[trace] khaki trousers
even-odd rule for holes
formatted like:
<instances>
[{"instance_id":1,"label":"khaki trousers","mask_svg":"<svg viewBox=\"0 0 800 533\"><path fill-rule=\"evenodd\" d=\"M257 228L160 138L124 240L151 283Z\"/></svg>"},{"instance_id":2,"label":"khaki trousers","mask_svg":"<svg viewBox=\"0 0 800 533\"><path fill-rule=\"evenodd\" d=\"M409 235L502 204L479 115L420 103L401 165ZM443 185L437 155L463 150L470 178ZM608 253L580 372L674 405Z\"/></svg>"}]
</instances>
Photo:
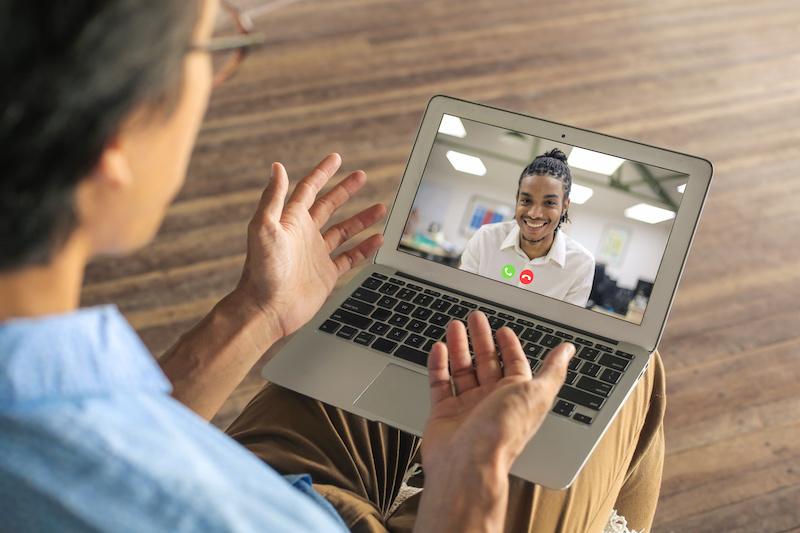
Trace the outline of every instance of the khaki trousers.
<instances>
[{"instance_id":1,"label":"khaki trousers","mask_svg":"<svg viewBox=\"0 0 800 533\"><path fill-rule=\"evenodd\" d=\"M408 532L412 530L421 492L407 500L389 517L387 513L402 484L404 475L419 447L420 439L380 423L372 422L272 384L266 384L228 429L229 434L281 474L310 473L316 490L332 503L353 532ZM630 529L638 531L651 528L660 488L664 453L663 421L665 406L664 368L657 352L647 371L571 487L564 491L548 490L512 476L505 530L509 532L601 533L613 509L626 518Z\"/></svg>"}]
</instances>

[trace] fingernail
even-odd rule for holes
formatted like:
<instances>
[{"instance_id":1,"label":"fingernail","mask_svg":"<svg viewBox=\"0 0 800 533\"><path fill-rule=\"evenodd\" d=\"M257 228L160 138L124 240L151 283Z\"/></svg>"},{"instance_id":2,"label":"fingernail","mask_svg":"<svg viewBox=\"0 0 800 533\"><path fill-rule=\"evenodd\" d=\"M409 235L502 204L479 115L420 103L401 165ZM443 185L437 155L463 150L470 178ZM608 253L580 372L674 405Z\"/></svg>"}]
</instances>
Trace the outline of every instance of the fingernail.
<instances>
[{"instance_id":1,"label":"fingernail","mask_svg":"<svg viewBox=\"0 0 800 533\"><path fill-rule=\"evenodd\" d=\"M276 170L277 162L273 162L272 166L271 167L271 178L274 178L276 174Z\"/></svg>"}]
</instances>

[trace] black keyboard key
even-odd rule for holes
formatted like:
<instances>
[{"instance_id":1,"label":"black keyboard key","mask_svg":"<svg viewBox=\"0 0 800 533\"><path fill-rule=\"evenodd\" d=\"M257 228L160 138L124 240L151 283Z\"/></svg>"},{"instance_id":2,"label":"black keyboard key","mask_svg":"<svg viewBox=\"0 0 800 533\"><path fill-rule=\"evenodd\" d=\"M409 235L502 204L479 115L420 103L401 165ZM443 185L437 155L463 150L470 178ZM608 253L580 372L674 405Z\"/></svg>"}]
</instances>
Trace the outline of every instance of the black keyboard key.
<instances>
[{"instance_id":1,"label":"black keyboard key","mask_svg":"<svg viewBox=\"0 0 800 533\"><path fill-rule=\"evenodd\" d=\"M342 325L332 320L326 320L319 328L319 330L328 333L333 333Z\"/></svg>"},{"instance_id":2,"label":"black keyboard key","mask_svg":"<svg viewBox=\"0 0 800 533\"><path fill-rule=\"evenodd\" d=\"M531 342L537 342L542 336L542 332L534 330L529 328L525 330L525 332L520 336L522 340L525 340Z\"/></svg>"},{"instance_id":3,"label":"black keyboard key","mask_svg":"<svg viewBox=\"0 0 800 533\"><path fill-rule=\"evenodd\" d=\"M605 397L609 396L614 387L613 385L600 381L591 378L586 376L581 376L576 385L577 388L581 389L594 394Z\"/></svg>"},{"instance_id":4,"label":"black keyboard key","mask_svg":"<svg viewBox=\"0 0 800 533\"><path fill-rule=\"evenodd\" d=\"M380 298L380 294L362 287L355 290L352 294L352 297L370 303L374 303Z\"/></svg>"},{"instance_id":5,"label":"black keyboard key","mask_svg":"<svg viewBox=\"0 0 800 533\"><path fill-rule=\"evenodd\" d=\"M493 309L484 306L480 306L479 309L482 312L487 315L495 315L496 311Z\"/></svg>"},{"instance_id":6,"label":"black keyboard key","mask_svg":"<svg viewBox=\"0 0 800 533\"><path fill-rule=\"evenodd\" d=\"M402 327L410 320L408 316L400 314L395 314L387 321L390 325Z\"/></svg>"},{"instance_id":7,"label":"black keyboard key","mask_svg":"<svg viewBox=\"0 0 800 533\"><path fill-rule=\"evenodd\" d=\"M413 319L408 324L405 328L413 332L420 333L426 329L427 323L421 320Z\"/></svg>"},{"instance_id":8,"label":"black keyboard key","mask_svg":"<svg viewBox=\"0 0 800 533\"><path fill-rule=\"evenodd\" d=\"M407 301L411 301L415 297L416 297L418 293L408 288L402 288L399 292L394 295L401 300Z\"/></svg>"},{"instance_id":9,"label":"black keyboard key","mask_svg":"<svg viewBox=\"0 0 800 533\"><path fill-rule=\"evenodd\" d=\"M582 363L583 362L579 359L573 357L570 361L568 367L569 370L576 371L578 370Z\"/></svg>"},{"instance_id":10,"label":"black keyboard key","mask_svg":"<svg viewBox=\"0 0 800 533\"><path fill-rule=\"evenodd\" d=\"M600 359L599 363L604 366L608 367L612 369L620 372L624 372L628 367L630 363L628 360L608 354L604 354Z\"/></svg>"},{"instance_id":11,"label":"black keyboard key","mask_svg":"<svg viewBox=\"0 0 800 533\"><path fill-rule=\"evenodd\" d=\"M391 310L378 307L370 316L373 318L380 321L386 321L392 314Z\"/></svg>"},{"instance_id":12,"label":"black keyboard key","mask_svg":"<svg viewBox=\"0 0 800 533\"><path fill-rule=\"evenodd\" d=\"M391 326L382 322L375 322L369 329L369 331L377 335L381 335L387 332L391 327Z\"/></svg>"},{"instance_id":13,"label":"black keyboard key","mask_svg":"<svg viewBox=\"0 0 800 533\"><path fill-rule=\"evenodd\" d=\"M466 316L469 311L467 308L460 305L453 305L450 309L448 314L453 317L460 319Z\"/></svg>"},{"instance_id":14,"label":"black keyboard key","mask_svg":"<svg viewBox=\"0 0 800 533\"><path fill-rule=\"evenodd\" d=\"M417 304L422 306L426 306L430 304L434 299L433 297L425 294L419 294L414 298L413 302Z\"/></svg>"},{"instance_id":15,"label":"black keyboard key","mask_svg":"<svg viewBox=\"0 0 800 533\"><path fill-rule=\"evenodd\" d=\"M435 313L431 318L430 316L429 322L435 325L444 327L448 324L451 319L448 315L441 313Z\"/></svg>"},{"instance_id":16,"label":"black keyboard key","mask_svg":"<svg viewBox=\"0 0 800 533\"><path fill-rule=\"evenodd\" d=\"M466 301L462 301L460 305L461 305L470 309L476 309L477 307L477 305L471 302Z\"/></svg>"},{"instance_id":17,"label":"black keyboard key","mask_svg":"<svg viewBox=\"0 0 800 533\"><path fill-rule=\"evenodd\" d=\"M589 425L593 422L593 418L586 415L580 413L576 413L573 418L573 420Z\"/></svg>"},{"instance_id":18,"label":"black keyboard key","mask_svg":"<svg viewBox=\"0 0 800 533\"><path fill-rule=\"evenodd\" d=\"M413 284L409 283L408 282L407 287L410 289L417 291L422 291L423 289L423 287Z\"/></svg>"},{"instance_id":19,"label":"black keyboard key","mask_svg":"<svg viewBox=\"0 0 800 533\"><path fill-rule=\"evenodd\" d=\"M377 278L381 280L387 280L388 278L388 276L378 273L372 273L371 276Z\"/></svg>"},{"instance_id":20,"label":"black keyboard key","mask_svg":"<svg viewBox=\"0 0 800 533\"><path fill-rule=\"evenodd\" d=\"M348 298L341 304L341 308L361 315L368 316L375 309L374 305L352 298Z\"/></svg>"},{"instance_id":21,"label":"black keyboard key","mask_svg":"<svg viewBox=\"0 0 800 533\"><path fill-rule=\"evenodd\" d=\"M563 339L567 340L571 340L575 337L573 335L559 331L560 332L556 332L555 335Z\"/></svg>"},{"instance_id":22,"label":"black keyboard key","mask_svg":"<svg viewBox=\"0 0 800 533\"><path fill-rule=\"evenodd\" d=\"M441 293L438 292L431 289L425 289L424 292L426 294L437 298L441 296Z\"/></svg>"},{"instance_id":23,"label":"black keyboard key","mask_svg":"<svg viewBox=\"0 0 800 533\"><path fill-rule=\"evenodd\" d=\"M551 335L547 335L539 342L544 346L549 348L553 348L559 345L562 341L558 337Z\"/></svg>"},{"instance_id":24,"label":"black keyboard key","mask_svg":"<svg viewBox=\"0 0 800 533\"><path fill-rule=\"evenodd\" d=\"M536 375L536 373L539 369L541 365L540 361L534 359L528 358L532 374Z\"/></svg>"},{"instance_id":25,"label":"black keyboard key","mask_svg":"<svg viewBox=\"0 0 800 533\"><path fill-rule=\"evenodd\" d=\"M619 372L609 369L605 369L601 375L600 379L606 382L613 384L618 384L621 378L622 374Z\"/></svg>"},{"instance_id":26,"label":"black keyboard key","mask_svg":"<svg viewBox=\"0 0 800 533\"><path fill-rule=\"evenodd\" d=\"M428 353L411 347L406 345L401 345L397 350L394 355L402 359L424 366L426 366L427 362Z\"/></svg>"},{"instance_id":27,"label":"black keyboard key","mask_svg":"<svg viewBox=\"0 0 800 533\"><path fill-rule=\"evenodd\" d=\"M506 323L505 327L506 327L512 330L519 337L522 332L523 332L524 328L521 324L510 322L511 323Z\"/></svg>"},{"instance_id":28,"label":"black keyboard key","mask_svg":"<svg viewBox=\"0 0 800 533\"><path fill-rule=\"evenodd\" d=\"M563 385L557 396L562 399L569 401L596 411L600 411L606 400L603 398L567 385Z\"/></svg>"},{"instance_id":29,"label":"black keyboard key","mask_svg":"<svg viewBox=\"0 0 800 533\"><path fill-rule=\"evenodd\" d=\"M427 308L423 307L418 307L412 314L411 316L418 319L423 320L427 320L433 313L433 311Z\"/></svg>"},{"instance_id":30,"label":"black keyboard key","mask_svg":"<svg viewBox=\"0 0 800 533\"><path fill-rule=\"evenodd\" d=\"M406 344L415 348L420 348L426 343L428 339L420 335L412 333L405 341L405 345Z\"/></svg>"},{"instance_id":31,"label":"black keyboard key","mask_svg":"<svg viewBox=\"0 0 800 533\"><path fill-rule=\"evenodd\" d=\"M409 314L415 309L414 305L407 302L402 302L394 308L394 311L400 313L405 314Z\"/></svg>"},{"instance_id":32,"label":"black keyboard key","mask_svg":"<svg viewBox=\"0 0 800 533\"><path fill-rule=\"evenodd\" d=\"M426 353L429 353L432 348L437 341L432 339L428 339L423 349Z\"/></svg>"},{"instance_id":33,"label":"black keyboard key","mask_svg":"<svg viewBox=\"0 0 800 533\"><path fill-rule=\"evenodd\" d=\"M570 385L574 385L578 378L578 376L577 372L572 371L568 371L567 376L565 380L565 384Z\"/></svg>"},{"instance_id":34,"label":"black keyboard key","mask_svg":"<svg viewBox=\"0 0 800 533\"><path fill-rule=\"evenodd\" d=\"M599 365L592 363L587 362L581 367L580 371L581 373L591 377L597 377L600 373L603 368Z\"/></svg>"},{"instance_id":35,"label":"black keyboard key","mask_svg":"<svg viewBox=\"0 0 800 533\"><path fill-rule=\"evenodd\" d=\"M386 353L390 353L397 347L397 343L384 338L379 338L373 343L372 348L373 348L382 352Z\"/></svg>"},{"instance_id":36,"label":"black keyboard key","mask_svg":"<svg viewBox=\"0 0 800 533\"><path fill-rule=\"evenodd\" d=\"M393 277L389 279L389 282L402 286L405 285L405 282L396 278Z\"/></svg>"},{"instance_id":37,"label":"black keyboard key","mask_svg":"<svg viewBox=\"0 0 800 533\"><path fill-rule=\"evenodd\" d=\"M330 319L339 322L361 329L367 329L372 324L372 320L368 318L351 312L346 310L338 309L331 315Z\"/></svg>"},{"instance_id":38,"label":"black keyboard key","mask_svg":"<svg viewBox=\"0 0 800 533\"><path fill-rule=\"evenodd\" d=\"M614 350L610 347L604 345L598 344L595 345L595 346L598 350L610 353Z\"/></svg>"},{"instance_id":39,"label":"black keyboard key","mask_svg":"<svg viewBox=\"0 0 800 533\"><path fill-rule=\"evenodd\" d=\"M406 330L396 327L389 332L385 337L391 340L399 342L403 340L408 334Z\"/></svg>"},{"instance_id":40,"label":"black keyboard key","mask_svg":"<svg viewBox=\"0 0 800 533\"><path fill-rule=\"evenodd\" d=\"M378 300L377 305L384 308L390 309L394 307L398 302L396 298L385 296Z\"/></svg>"},{"instance_id":41,"label":"black keyboard key","mask_svg":"<svg viewBox=\"0 0 800 533\"><path fill-rule=\"evenodd\" d=\"M506 321L494 316L489 316L488 319L489 324L492 330L496 331L496 330L505 325Z\"/></svg>"},{"instance_id":42,"label":"black keyboard key","mask_svg":"<svg viewBox=\"0 0 800 533\"><path fill-rule=\"evenodd\" d=\"M574 340L575 343L590 347L592 347L594 343L591 341L579 337Z\"/></svg>"},{"instance_id":43,"label":"black keyboard key","mask_svg":"<svg viewBox=\"0 0 800 533\"><path fill-rule=\"evenodd\" d=\"M364 345L369 345L376 337L375 335L364 331L362 331L355 337L354 342Z\"/></svg>"},{"instance_id":44,"label":"black keyboard key","mask_svg":"<svg viewBox=\"0 0 800 533\"><path fill-rule=\"evenodd\" d=\"M442 299L436 299L430 307L435 310L441 312L446 312L447 310L452 304Z\"/></svg>"},{"instance_id":45,"label":"black keyboard key","mask_svg":"<svg viewBox=\"0 0 800 533\"><path fill-rule=\"evenodd\" d=\"M554 331L553 329L542 325L537 325L536 328L538 330L548 334L552 334Z\"/></svg>"},{"instance_id":46,"label":"black keyboard key","mask_svg":"<svg viewBox=\"0 0 800 533\"><path fill-rule=\"evenodd\" d=\"M616 350L615 354L625 358L625 359L632 360L634 359L634 355L631 354L620 350Z\"/></svg>"},{"instance_id":47,"label":"black keyboard key","mask_svg":"<svg viewBox=\"0 0 800 533\"><path fill-rule=\"evenodd\" d=\"M531 343L526 343L523 348L525 355L529 357L536 357L541 353L543 349L541 346Z\"/></svg>"},{"instance_id":48,"label":"black keyboard key","mask_svg":"<svg viewBox=\"0 0 800 533\"><path fill-rule=\"evenodd\" d=\"M575 404L568 402L564 400L558 400L552 411L555 413L567 417L571 417L574 412L576 408Z\"/></svg>"},{"instance_id":49,"label":"black keyboard key","mask_svg":"<svg viewBox=\"0 0 800 533\"><path fill-rule=\"evenodd\" d=\"M445 329L434 325L431 325L422 333L426 336L432 339L436 339L437 340L442 338L445 333Z\"/></svg>"},{"instance_id":50,"label":"black keyboard key","mask_svg":"<svg viewBox=\"0 0 800 533\"><path fill-rule=\"evenodd\" d=\"M400 288L399 286L388 282L382 286L377 290L381 293L387 295L394 295Z\"/></svg>"},{"instance_id":51,"label":"black keyboard key","mask_svg":"<svg viewBox=\"0 0 800 533\"><path fill-rule=\"evenodd\" d=\"M599 351L593 348L585 347L580 351L578 356L582 359L589 361L594 362L596 361L599 355Z\"/></svg>"},{"instance_id":52,"label":"black keyboard key","mask_svg":"<svg viewBox=\"0 0 800 533\"><path fill-rule=\"evenodd\" d=\"M500 312L498 313L498 317L504 320L509 321L514 321L515 319L515 317L506 313Z\"/></svg>"},{"instance_id":53,"label":"black keyboard key","mask_svg":"<svg viewBox=\"0 0 800 533\"><path fill-rule=\"evenodd\" d=\"M339 337L347 339L351 339L358 333L358 329L348 326L344 326L335 334Z\"/></svg>"},{"instance_id":54,"label":"black keyboard key","mask_svg":"<svg viewBox=\"0 0 800 533\"><path fill-rule=\"evenodd\" d=\"M379 288L383 282L379 279L374 278L376 277L369 277L362 283L362 287L369 289L375 290Z\"/></svg>"},{"instance_id":55,"label":"black keyboard key","mask_svg":"<svg viewBox=\"0 0 800 533\"><path fill-rule=\"evenodd\" d=\"M534 328L534 323L524 319L518 317L517 322L520 324L526 327Z\"/></svg>"},{"instance_id":56,"label":"black keyboard key","mask_svg":"<svg viewBox=\"0 0 800 533\"><path fill-rule=\"evenodd\" d=\"M458 303L459 301L459 299L455 297L448 295L442 295L442 299L452 303Z\"/></svg>"}]
</instances>

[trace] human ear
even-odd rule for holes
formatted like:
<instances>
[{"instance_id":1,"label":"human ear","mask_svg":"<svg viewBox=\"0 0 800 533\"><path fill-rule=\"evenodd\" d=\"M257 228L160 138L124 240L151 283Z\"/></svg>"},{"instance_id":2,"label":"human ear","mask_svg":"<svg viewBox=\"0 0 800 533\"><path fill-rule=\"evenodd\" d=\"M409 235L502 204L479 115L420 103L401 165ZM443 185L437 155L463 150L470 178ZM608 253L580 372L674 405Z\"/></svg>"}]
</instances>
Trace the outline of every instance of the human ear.
<instances>
[{"instance_id":1,"label":"human ear","mask_svg":"<svg viewBox=\"0 0 800 533\"><path fill-rule=\"evenodd\" d=\"M129 152L126 148L124 135L118 132L113 135L106 144L94 169L90 174L89 178L97 181L97 184L109 187L114 191L119 191L129 188L133 182L133 172L130 163Z\"/></svg>"}]
</instances>

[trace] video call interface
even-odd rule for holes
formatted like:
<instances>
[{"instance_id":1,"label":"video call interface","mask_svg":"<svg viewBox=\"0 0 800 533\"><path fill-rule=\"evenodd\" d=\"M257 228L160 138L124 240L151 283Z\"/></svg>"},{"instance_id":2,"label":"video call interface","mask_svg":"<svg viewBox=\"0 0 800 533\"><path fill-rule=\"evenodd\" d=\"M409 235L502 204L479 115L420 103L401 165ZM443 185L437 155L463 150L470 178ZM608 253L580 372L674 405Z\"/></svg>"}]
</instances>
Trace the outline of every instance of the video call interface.
<instances>
[{"instance_id":1,"label":"video call interface","mask_svg":"<svg viewBox=\"0 0 800 533\"><path fill-rule=\"evenodd\" d=\"M641 323L688 178L684 174L449 115L444 114L397 250L413 255L636 324ZM556 149L563 153L572 178L568 191L563 191L565 179L548 175L522 175L535 158ZM565 205L568 221L559 221Z\"/></svg>"}]
</instances>

